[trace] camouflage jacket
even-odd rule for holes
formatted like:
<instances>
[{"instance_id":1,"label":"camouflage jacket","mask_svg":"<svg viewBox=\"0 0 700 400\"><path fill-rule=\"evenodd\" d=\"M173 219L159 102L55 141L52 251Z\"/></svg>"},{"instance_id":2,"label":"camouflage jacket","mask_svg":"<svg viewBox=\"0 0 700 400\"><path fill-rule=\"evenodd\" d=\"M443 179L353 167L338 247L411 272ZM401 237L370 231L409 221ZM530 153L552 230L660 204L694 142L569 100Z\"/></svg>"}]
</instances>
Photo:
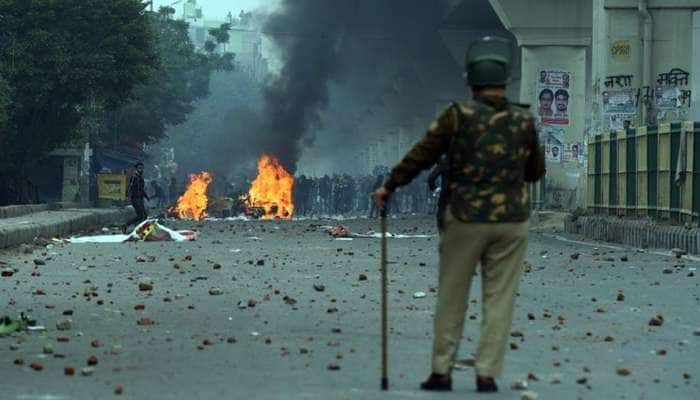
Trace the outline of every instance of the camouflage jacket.
<instances>
[{"instance_id":1,"label":"camouflage jacket","mask_svg":"<svg viewBox=\"0 0 700 400\"><path fill-rule=\"evenodd\" d=\"M402 185L407 184L423 170L435 164L443 154L447 154L448 161L447 182L443 205L449 205L452 213L463 222L525 222L529 216L529 201L525 178L525 170L531 155L535 157L542 157L532 115L525 108L509 103L507 99L498 97L478 97L471 101L461 104L452 104L431 126L424 138L414 146L398 165L394 167L385 185L391 191Z\"/></svg>"}]
</instances>

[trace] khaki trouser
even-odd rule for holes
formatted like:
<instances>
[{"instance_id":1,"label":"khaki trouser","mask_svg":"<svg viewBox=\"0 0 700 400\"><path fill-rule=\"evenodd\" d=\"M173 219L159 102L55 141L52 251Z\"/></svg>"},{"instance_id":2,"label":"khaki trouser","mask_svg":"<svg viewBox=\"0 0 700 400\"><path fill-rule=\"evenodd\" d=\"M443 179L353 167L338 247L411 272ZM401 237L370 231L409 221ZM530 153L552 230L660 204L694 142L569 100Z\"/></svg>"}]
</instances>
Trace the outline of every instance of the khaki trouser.
<instances>
[{"instance_id":1,"label":"khaki trouser","mask_svg":"<svg viewBox=\"0 0 700 400\"><path fill-rule=\"evenodd\" d=\"M440 255L439 287L434 324L434 341L432 367L433 372L439 374L449 374L456 358L462 336L465 316L468 306L470 288L477 262L481 262L482 292L482 311L483 315L475 364L477 375L496 378L501 374L508 339L512 322L514 303L527 244L528 222L510 223L466 223L455 219L448 208L445 212L443 228L440 235L439 251Z\"/></svg>"}]
</instances>

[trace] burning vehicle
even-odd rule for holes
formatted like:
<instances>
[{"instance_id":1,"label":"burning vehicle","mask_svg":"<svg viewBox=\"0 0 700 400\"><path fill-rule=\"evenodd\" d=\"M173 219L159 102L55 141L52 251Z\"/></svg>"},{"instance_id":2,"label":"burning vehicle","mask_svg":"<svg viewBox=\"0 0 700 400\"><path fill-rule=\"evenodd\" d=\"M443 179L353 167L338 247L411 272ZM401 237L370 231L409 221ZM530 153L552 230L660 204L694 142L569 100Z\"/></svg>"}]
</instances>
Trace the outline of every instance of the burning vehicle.
<instances>
[{"instance_id":1,"label":"burning vehicle","mask_svg":"<svg viewBox=\"0 0 700 400\"><path fill-rule=\"evenodd\" d=\"M228 217L236 215L244 215L251 218L260 219L291 219L294 214L293 194L294 178L280 163L275 157L264 155L258 160L257 175L247 194L241 196L237 199L212 196L209 192L209 187L213 180L212 174L205 172L190 175L188 184L184 194L179 197L176 205L168 209L169 215L179 219L199 221L210 216L221 217Z\"/></svg>"},{"instance_id":2,"label":"burning vehicle","mask_svg":"<svg viewBox=\"0 0 700 400\"><path fill-rule=\"evenodd\" d=\"M292 219L294 212L293 195L294 181L294 177L288 172L284 168L277 159L268 155L263 155L259 160L257 166L257 177L252 183L248 194L240 197L246 207L246 215L253 216L264 219Z\"/></svg>"}]
</instances>

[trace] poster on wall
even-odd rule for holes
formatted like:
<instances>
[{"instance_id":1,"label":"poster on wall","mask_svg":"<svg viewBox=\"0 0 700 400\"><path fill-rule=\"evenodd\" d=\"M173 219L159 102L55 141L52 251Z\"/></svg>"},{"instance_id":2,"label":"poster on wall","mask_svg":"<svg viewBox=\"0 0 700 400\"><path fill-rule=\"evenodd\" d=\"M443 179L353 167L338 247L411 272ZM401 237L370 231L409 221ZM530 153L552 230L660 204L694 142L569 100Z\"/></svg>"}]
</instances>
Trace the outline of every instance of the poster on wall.
<instances>
[{"instance_id":1,"label":"poster on wall","mask_svg":"<svg viewBox=\"0 0 700 400\"><path fill-rule=\"evenodd\" d=\"M562 162L579 163L585 163L586 159L586 154L585 156L586 149L584 144L580 142L573 142L575 143L564 144L564 150L562 158Z\"/></svg>"},{"instance_id":2,"label":"poster on wall","mask_svg":"<svg viewBox=\"0 0 700 400\"><path fill-rule=\"evenodd\" d=\"M660 110L666 110L675 109L679 108L681 104L680 99L681 95L681 91L677 87L669 86L657 86L655 92L655 96L656 108Z\"/></svg>"},{"instance_id":3,"label":"poster on wall","mask_svg":"<svg viewBox=\"0 0 700 400\"><path fill-rule=\"evenodd\" d=\"M551 69L540 70L536 88L537 102L537 117L540 121L540 125L569 125L569 110L571 105L570 90L570 80L571 74L567 71Z\"/></svg>"},{"instance_id":4,"label":"poster on wall","mask_svg":"<svg viewBox=\"0 0 700 400\"><path fill-rule=\"evenodd\" d=\"M636 91L631 89L625 90L611 90L602 92L603 100L603 109L605 114L636 114L636 108L635 101L636 97Z\"/></svg>"},{"instance_id":5,"label":"poster on wall","mask_svg":"<svg viewBox=\"0 0 700 400\"><path fill-rule=\"evenodd\" d=\"M622 114L616 113L614 114L607 114L609 128L612 130L623 130L627 129L631 127L631 122L634 116L629 114Z\"/></svg>"},{"instance_id":6,"label":"poster on wall","mask_svg":"<svg viewBox=\"0 0 700 400\"><path fill-rule=\"evenodd\" d=\"M552 163L561 163L564 151L563 141L564 135L564 128L550 125L543 125L540 135L540 140L545 146L545 160Z\"/></svg>"}]
</instances>

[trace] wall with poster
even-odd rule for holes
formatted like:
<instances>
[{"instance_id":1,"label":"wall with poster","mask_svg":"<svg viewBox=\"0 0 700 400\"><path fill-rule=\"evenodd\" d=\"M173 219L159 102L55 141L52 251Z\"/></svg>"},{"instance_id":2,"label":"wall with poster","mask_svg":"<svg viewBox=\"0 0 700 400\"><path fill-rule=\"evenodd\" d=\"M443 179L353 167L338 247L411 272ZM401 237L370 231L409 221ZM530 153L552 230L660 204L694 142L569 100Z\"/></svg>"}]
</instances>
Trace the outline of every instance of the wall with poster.
<instances>
[{"instance_id":1,"label":"wall with poster","mask_svg":"<svg viewBox=\"0 0 700 400\"><path fill-rule=\"evenodd\" d=\"M586 72L587 64L587 51L586 47L562 46L522 46L522 62L521 101L532 104L531 110L536 118L541 143L545 148L545 155L548 167L546 183L548 192L558 194L550 199L559 198L575 199L576 203L583 198L579 190L583 189L578 177L584 176L585 158L581 151L586 121L586 108L585 99L588 88ZM546 204L546 206L568 206L568 204Z\"/></svg>"},{"instance_id":2,"label":"wall with poster","mask_svg":"<svg viewBox=\"0 0 700 400\"><path fill-rule=\"evenodd\" d=\"M649 110L649 123L674 122L687 119L692 102L693 30L693 10L700 6L700 1L685 1L685 5L657 2L649 10L653 20L650 81L645 83L643 79L643 28L636 2L617 1L615 7L608 7L610 0L594 0L592 83L593 94L594 134L611 130L623 129L626 123L633 127L645 124L641 117L644 109Z\"/></svg>"}]
</instances>

